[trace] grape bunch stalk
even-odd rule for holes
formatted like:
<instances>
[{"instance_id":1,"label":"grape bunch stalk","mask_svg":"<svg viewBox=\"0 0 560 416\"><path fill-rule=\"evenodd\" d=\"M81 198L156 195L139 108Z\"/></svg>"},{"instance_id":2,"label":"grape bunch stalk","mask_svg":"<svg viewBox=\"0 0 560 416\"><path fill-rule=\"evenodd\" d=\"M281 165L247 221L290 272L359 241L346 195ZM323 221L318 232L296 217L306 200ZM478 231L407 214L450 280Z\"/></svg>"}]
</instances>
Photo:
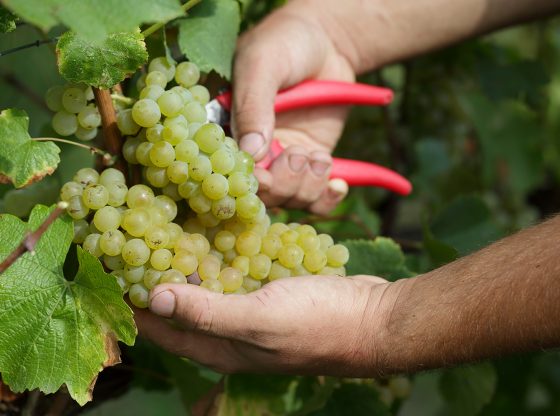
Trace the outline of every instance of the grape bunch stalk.
<instances>
[{"instance_id":1,"label":"grape bunch stalk","mask_svg":"<svg viewBox=\"0 0 560 416\"><path fill-rule=\"evenodd\" d=\"M258 182L253 174L254 161L249 154L240 150L235 140L227 136L219 125L207 122L205 106L210 97L207 89L198 83L200 75L198 67L189 61L173 65L164 57L157 57L149 63L147 74L141 76L137 82L139 97L130 108L121 108L117 115L117 124L124 137L123 156L130 165L141 165L144 183L127 187L124 174L111 167L100 173L90 168L79 169L72 181L61 187L60 198L69 204L68 213L74 220L74 242L82 245L83 249L102 260L104 265L115 277L133 305L142 308L148 307L149 290L162 283L196 284L219 293L244 294L259 289L263 284L281 278L313 274L345 276L345 265L349 258L349 250L326 234L319 234L311 225L272 223L264 205L257 195Z\"/></svg>"}]
</instances>

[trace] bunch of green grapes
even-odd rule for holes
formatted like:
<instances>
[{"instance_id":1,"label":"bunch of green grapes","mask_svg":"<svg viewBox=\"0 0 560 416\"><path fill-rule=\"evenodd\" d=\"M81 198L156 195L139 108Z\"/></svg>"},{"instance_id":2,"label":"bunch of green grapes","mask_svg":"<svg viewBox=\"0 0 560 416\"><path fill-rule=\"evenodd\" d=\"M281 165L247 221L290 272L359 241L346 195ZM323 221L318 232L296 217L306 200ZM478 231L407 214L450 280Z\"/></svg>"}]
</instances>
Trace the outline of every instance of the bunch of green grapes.
<instances>
[{"instance_id":1,"label":"bunch of green grapes","mask_svg":"<svg viewBox=\"0 0 560 416\"><path fill-rule=\"evenodd\" d=\"M241 294L256 290L268 282L281 278L314 274L344 276L349 254L345 246L336 243L326 234L320 234L310 225L271 223L263 203L256 194L259 185L253 173L254 161L250 155L239 150L235 141L225 135L220 126L206 122L205 104L209 98L208 90L196 83L199 78L198 67L186 61L176 67L163 58L156 58L149 64L149 72L140 81L140 97L131 108L121 110L117 115L118 126L126 138L122 154L129 164L142 164L145 183L127 188L124 174L114 169L107 169L99 175L95 170L87 168L79 170L73 180L62 187L60 197L69 203L68 212L74 219L75 241L91 254L101 258L106 268L112 271L135 306L146 308L149 290L161 283L197 284L215 292ZM176 84L167 90L163 89L174 80Z\"/></svg>"},{"instance_id":2,"label":"bunch of green grapes","mask_svg":"<svg viewBox=\"0 0 560 416\"><path fill-rule=\"evenodd\" d=\"M83 141L88 141L92 140L97 136L98 128L101 124L101 117L94 102L94 96L92 88L82 84L68 84L63 86L58 85L50 88L46 94L46 103L49 109L55 112L52 121L52 126L56 133L62 136L74 136Z\"/></svg>"}]
</instances>

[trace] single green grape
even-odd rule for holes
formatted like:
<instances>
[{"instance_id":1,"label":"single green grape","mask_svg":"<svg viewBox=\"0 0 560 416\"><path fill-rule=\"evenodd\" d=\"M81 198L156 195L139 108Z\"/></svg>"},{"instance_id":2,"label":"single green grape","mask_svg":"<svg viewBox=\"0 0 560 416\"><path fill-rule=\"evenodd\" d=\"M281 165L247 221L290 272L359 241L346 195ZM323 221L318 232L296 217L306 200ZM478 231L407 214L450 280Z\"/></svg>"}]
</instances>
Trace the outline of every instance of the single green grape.
<instances>
[{"instance_id":1,"label":"single green grape","mask_svg":"<svg viewBox=\"0 0 560 416\"><path fill-rule=\"evenodd\" d=\"M141 282L145 273L146 269L145 265L141 265L135 266L129 264L125 264L124 271L124 276L127 281L132 284Z\"/></svg>"},{"instance_id":2,"label":"single green grape","mask_svg":"<svg viewBox=\"0 0 560 416\"><path fill-rule=\"evenodd\" d=\"M116 256L120 254L126 242L126 238L122 232L116 229L111 229L113 230L105 231L101 236L99 242L101 250L106 254L110 256Z\"/></svg>"},{"instance_id":3,"label":"single green grape","mask_svg":"<svg viewBox=\"0 0 560 416\"><path fill-rule=\"evenodd\" d=\"M218 278L221 268L221 263L220 259L212 255L208 254L201 259L198 266L198 273L201 280L216 279Z\"/></svg>"},{"instance_id":4,"label":"single green grape","mask_svg":"<svg viewBox=\"0 0 560 416\"><path fill-rule=\"evenodd\" d=\"M93 220L94 224L99 231L103 232L118 229L120 225L122 219L121 214L117 209L111 206L104 206L95 212Z\"/></svg>"},{"instance_id":5,"label":"single green grape","mask_svg":"<svg viewBox=\"0 0 560 416\"><path fill-rule=\"evenodd\" d=\"M346 246L339 244L335 244L327 249L326 253L328 265L332 267L339 267L344 266L348 262L349 258L349 252Z\"/></svg>"},{"instance_id":6,"label":"single green grape","mask_svg":"<svg viewBox=\"0 0 560 416\"><path fill-rule=\"evenodd\" d=\"M131 285L128 291L128 295L131 303L135 306L139 308L147 308L148 306L149 295L149 291L144 285L139 283L136 283Z\"/></svg>"},{"instance_id":7,"label":"single green grape","mask_svg":"<svg viewBox=\"0 0 560 416\"><path fill-rule=\"evenodd\" d=\"M177 92L172 90L165 91L158 99L157 104L162 114L167 117L173 117L179 114L183 106L183 98Z\"/></svg>"},{"instance_id":8,"label":"single green grape","mask_svg":"<svg viewBox=\"0 0 560 416\"><path fill-rule=\"evenodd\" d=\"M144 88L140 90L139 98L142 99L150 99L155 101L165 92L164 88L160 85L156 84L151 84L153 85L148 85L144 87ZM157 76L152 75L152 79L150 80L154 80Z\"/></svg>"},{"instance_id":9,"label":"single green grape","mask_svg":"<svg viewBox=\"0 0 560 416\"><path fill-rule=\"evenodd\" d=\"M171 267L180 271L185 275L189 275L195 272L198 266L198 260L195 254L189 251L185 250L179 250L175 247L175 254L171 262Z\"/></svg>"},{"instance_id":10,"label":"single green grape","mask_svg":"<svg viewBox=\"0 0 560 416\"><path fill-rule=\"evenodd\" d=\"M152 59L148 66L148 72L150 73L156 71L163 73L166 77L167 82L170 82L174 77L176 68L173 61L170 62L167 57L163 56Z\"/></svg>"},{"instance_id":11,"label":"single green grape","mask_svg":"<svg viewBox=\"0 0 560 416\"><path fill-rule=\"evenodd\" d=\"M167 173L168 179L172 182L176 184L180 184L188 180L189 167L187 162L177 161L173 161L167 168Z\"/></svg>"},{"instance_id":12,"label":"single green grape","mask_svg":"<svg viewBox=\"0 0 560 416\"><path fill-rule=\"evenodd\" d=\"M137 134L141 127L134 120L132 116L132 109L127 109L117 112L117 125L119 129L123 135L129 135L131 136Z\"/></svg>"},{"instance_id":13,"label":"single green grape","mask_svg":"<svg viewBox=\"0 0 560 416\"><path fill-rule=\"evenodd\" d=\"M104 255L103 256L103 262L108 269L113 270L121 270L124 268L125 264L124 260L123 260L121 255L111 256L110 256L106 254Z\"/></svg>"},{"instance_id":14,"label":"single green grape","mask_svg":"<svg viewBox=\"0 0 560 416\"><path fill-rule=\"evenodd\" d=\"M63 109L62 104L62 96L65 90L64 86L56 85L49 88L46 93L45 98L46 104L49 109L54 112L57 112Z\"/></svg>"},{"instance_id":15,"label":"single green grape","mask_svg":"<svg viewBox=\"0 0 560 416\"><path fill-rule=\"evenodd\" d=\"M147 87L157 86L163 89L166 87L167 83L167 78L165 74L163 72L159 71L152 71L146 76L146 80L145 80Z\"/></svg>"},{"instance_id":16,"label":"single green grape","mask_svg":"<svg viewBox=\"0 0 560 416\"><path fill-rule=\"evenodd\" d=\"M199 154L196 158L189 163L189 177L196 181L202 182L206 177L212 173L212 168L211 163L208 157L204 155Z\"/></svg>"},{"instance_id":17,"label":"single green grape","mask_svg":"<svg viewBox=\"0 0 560 416\"><path fill-rule=\"evenodd\" d=\"M224 141L225 135L223 129L219 125L212 123L208 123L200 127L194 136L194 140L196 141L200 149L205 152L209 154L213 153L220 148Z\"/></svg>"},{"instance_id":18,"label":"single green grape","mask_svg":"<svg viewBox=\"0 0 560 416\"><path fill-rule=\"evenodd\" d=\"M62 96L62 104L64 109L70 113L76 114L86 107L87 103L87 100L83 90L79 88L74 87L66 88Z\"/></svg>"},{"instance_id":19,"label":"single green grape","mask_svg":"<svg viewBox=\"0 0 560 416\"><path fill-rule=\"evenodd\" d=\"M222 269L219 274L218 279L222 284L225 292L233 292L242 287L243 281L243 276L240 270L231 267L227 267Z\"/></svg>"},{"instance_id":20,"label":"single green grape","mask_svg":"<svg viewBox=\"0 0 560 416\"><path fill-rule=\"evenodd\" d=\"M77 171L73 178L73 181L78 183L85 187L86 186L96 184L98 183L100 176L98 172L94 169L90 168L82 168Z\"/></svg>"},{"instance_id":21,"label":"single green grape","mask_svg":"<svg viewBox=\"0 0 560 416\"><path fill-rule=\"evenodd\" d=\"M192 140L183 140L175 146L175 150L176 160L185 162L190 163L199 155L199 148L197 144Z\"/></svg>"},{"instance_id":22,"label":"single green grape","mask_svg":"<svg viewBox=\"0 0 560 416\"><path fill-rule=\"evenodd\" d=\"M90 105L83 108L78 114L77 118L80 125L85 129L93 129L101 125L101 117L99 111L94 105Z\"/></svg>"},{"instance_id":23,"label":"single green grape","mask_svg":"<svg viewBox=\"0 0 560 416\"><path fill-rule=\"evenodd\" d=\"M145 176L150 185L157 188L162 188L169 183L169 179L167 175L167 168L161 167L150 166L150 167L145 168Z\"/></svg>"},{"instance_id":24,"label":"single green grape","mask_svg":"<svg viewBox=\"0 0 560 416\"><path fill-rule=\"evenodd\" d=\"M132 117L135 122L139 125L147 128L152 127L158 123L160 119L162 114L159 107L157 102L146 98L138 101L133 105L132 110Z\"/></svg>"},{"instance_id":25,"label":"single green grape","mask_svg":"<svg viewBox=\"0 0 560 416\"><path fill-rule=\"evenodd\" d=\"M142 208L136 208L125 211L122 217L122 228L131 235L135 237L142 237L150 226L151 225L151 221L149 213L146 209Z\"/></svg>"},{"instance_id":26,"label":"single green grape","mask_svg":"<svg viewBox=\"0 0 560 416\"><path fill-rule=\"evenodd\" d=\"M62 136L69 136L73 134L77 131L78 127L78 120L75 114L70 113L64 110L60 110L53 116L52 121L52 126L56 133Z\"/></svg>"},{"instance_id":27,"label":"single green grape","mask_svg":"<svg viewBox=\"0 0 560 416\"><path fill-rule=\"evenodd\" d=\"M194 63L188 62L183 62L177 65L175 75L175 81L181 86L186 88L194 86L198 81L200 76L200 72L198 68Z\"/></svg>"},{"instance_id":28,"label":"single green grape","mask_svg":"<svg viewBox=\"0 0 560 416\"><path fill-rule=\"evenodd\" d=\"M107 205L109 198L109 194L107 189L105 186L98 184L93 184L85 187L82 194L82 198L86 206L91 209L97 210Z\"/></svg>"},{"instance_id":29,"label":"single green grape","mask_svg":"<svg viewBox=\"0 0 560 416\"><path fill-rule=\"evenodd\" d=\"M126 199L127 204L129 208L135 208L148 207L152 205L154 201L154 194L151 188L145 185L139 184L131 187L128 191Z\"/></svg>"},{"instance_id":30,"label":"single green grape","mask_svg":"<svg viewBox=\"0 0 560 416\"><path fill-rule=\"evenodd\" d=\"M278 253L278 258L280 263L285 267L291 269L298 265L302 263L304 255L303 249L296 244L292 243L288 243L281 248Z\"/></svg>"},{"instance_id":31,"label":"single green grape","mask_svg":"<svg viewBox=\"0 0 560 416\"><path fill-rule=\"evenodd\" d=\"M150 290L160 283L161 275L162 277L162 271L154 269L155 268L148 268L144 274L143 281L145 287Z\"/></svg>"},{"instance_id":32,"label":"single green grape","mask_svg":"<svg viewBox=\"0 0 560 416\"><path fill-rule=\"evenodd\" d=\"M211 155L210 159L212 166L213 171L220 174L225 175L231 172L235 165L235 158L231 151L224 146L217 150Z\"/></svg>"},{"instance_id":33,"label":"single green grape","mask_svg":"<svg viewBox=\"0 0 560 416\"><path fill-rule=\"evenodd\" d=\"M122 256L126 263L133 266L139 266L145 264L149 259L151 253L149 248L143 240L135 238L126 242L122 250Z\"/></svg>"},{"instance_id":34,"label":"single green grape","mask_svg":"<svg viewBox=\"0 0 560 416\"><path fill-rule=\"evenodd\" d=\"M211 211L214 216L219 220L225 220L233 217L236 211L236 202L234 197L227 195L222 198L218 200L214 200L212 203Z\"/></svg>"},{"instance_id":35,"label":"single green grape","mask_svg":"<svg viewBox=\"0 0 560 416\"><path fill-rule=\"evenodd\" d=\"M170 267L173 256L172 252L170 250L163 248L157 249L152 252L150 259L150 263L154 269L162 271L167 269Z\"/></svg>"},{"instance_id":36,"label":"single green grape","mask_svg":"<svg viewBox=\"0 0 560 416\"><path fill-rule=\"evenodd\" d=\"M214 244L217 249L222 252L233 249L235 245L236 237L232 232L225 230L220 230L216 235L214 239Z\"/></svg>"},{"instance_id":37,"label":"single green grape","mask_svg":"<svg viewBox=\"0 0 560 416\"><path fill-rule=\"evenodd\" d=\"M226 177L218 173L213 173L208 175L203 179L202 184L202 190L207 197L213 200L221 199L227 195L229 187Z\"/></svg>"},{"instance_id":38,"label":"single green grape","mask_svg":"<svg viewBox=\"0 0 560 416\"><path fill-rule=\"evenodd\" d=\"M172 199L165 195L159 195L155 197L154 206L160 209L164 214L167 221L173 221L177 215L178 209L176 202Z\"/></svg>"},{"instance_id":39,"label":"single green grape","mask_svg":"<svg viewBox=\"0 0 560 416\"><path fill-rule=\"evenodd\" d=\"M261 237L257 234L253 232L249 231L244 231L238 235L235 245L235 247L238 253L245 256L251 257L259 253L261 246L262 241Z\"/></svg>"},{"instance_id":40,"label":"single green grape","mask_svg":"<svg viewBox=\"0 0 560 416\"><path fill-rule=\"evenodd\" d=\"M150 159L153 164L158 167L166 167L170 165L175 159L175 152L174 148L171 144L166 141L160 141L153 144L149 153Z\"/></svg>"},{"instance_id":41,"label":"single green grape","mask_svg":"<svg viewBox=\"0 0 560 416\"><path fill-rule=\"evenodd\" d=\"M250 258L249 271L249 275L253 278L257 280L264 280L268 275L270 271L272 262L270 258L264 254L256 254Z\"/></svg>"},{"instance_id":42,"label":"single green grape","mask_svg":"<svg viewBox=\"0 0 560 416\"><path fill-rule=\"evenodd\" d=\"M147 229L144 236L144 239L149 248L155 250L163 248L168 244L169 240L169 236L165 228L155 225Z\"/></svg>"},{"instance_id":43,"label":"single green grape","mask_svg":"<svg viewBox=\"0 0 560 416\"><path fill-rule=\"evenodd\" d=\"M82 247L85 251L91 254L96 257L100 257L104 254L100 246L100 239L101 235L96 233L92 233L87 236L84 240Z\"/></svg>"},{"instance_id":44,"label":"single green grape","mask_svg":"<svg viewBox=\"0 0 560 416\"><path fill-rule=\"evenodd\" d=\"M83 186L79 183L72 181L70 181L65 183L62 187L60 191L60 199L64 201L68 201L74 196L81 196L81 195L83 191Z\"/></svg>"},{"instance_id":45,"label":"single green grape","mask_svg":"<svg viewBox=\"0 0 560 416\"><path fill-rule=\"evenodd\" d=\"M209 92L207 88L201 85L194 85L188 89L191 93L194 99L202 105L206 105L209 101L210 100L210 96Z\"/></svg>"}]
</instances>

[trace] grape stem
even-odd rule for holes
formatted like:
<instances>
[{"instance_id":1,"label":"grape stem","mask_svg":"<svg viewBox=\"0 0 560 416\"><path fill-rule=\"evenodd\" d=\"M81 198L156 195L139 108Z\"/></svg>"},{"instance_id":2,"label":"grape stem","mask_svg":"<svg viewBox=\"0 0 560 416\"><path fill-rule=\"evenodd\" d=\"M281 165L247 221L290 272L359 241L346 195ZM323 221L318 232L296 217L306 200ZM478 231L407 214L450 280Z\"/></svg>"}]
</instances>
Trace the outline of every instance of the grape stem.
<instances>
[{"instance_id":1,"label":"grape stem","mask_svg":"<svg viewBox=\"0 0 560 416\"><path fill-rule=\"evenodd\" d=\"M129 97L126 97L120 94L115 94L115 93L110 95L113 100L114 101L123 103L124 105L131 106L134 104L135 100Z\"/></svg>"},{"instance_id":2,"label":"grape stem","mask_svg":"<svg viewBox=\"0 0 560 416\"><path fill-rule=\"evenodd\" d=\"M99 148L76 142L69 140L57 138L32 138L33 141L51 141L64 143L72 145L86 149L90 151L91 153L101 155L102 159L105 166L110 166L114 164L115 158L109 153Z\"/></svg>"},{"instance_id":3,"label":"grape stem","mask_svg":"<svg viewBox=\"0 0 560 416\"><path fill-rule=\"evenodd\" d=\"M105 89L93 88L94 95L98 110L101 116L104 141L104 147L111 155L118 155L114 167L121 171L128 178L126 166L121 157L122 142L122 138L116 122L116 114L110 91Z\"/></svg>"},{"instance_id":4,"label":"grape stem","mask_svg":"<svg viewBox=\"0 0 560 416\"><path fill-rule=\"evenodd\" d=\"M21 242L19 246L14 249L2 263L0 263L0 275L7 269L20 257L27 252L34 254L34 248L41 237L48 228L59 216L65 212L68 205L66 201L62 201L57 204L55 208L39 227L33 232L27 234Z\"/></svg>"},{"instance_id":5,"label":"grape stem","mask_svg":"<svg viewBox=\"0 0 560 416\"><path fill-rule=\"evenodd\" d=\"M168 21L164 22L160 22L152 25L147 28L141 33L144 38L148 37L149 36L163 27L167 22ZM203 0L189 0L189 1L182 5L181 8L183 12L186 12L193 7L202 1Z\"/></svg>"}]
</instances>

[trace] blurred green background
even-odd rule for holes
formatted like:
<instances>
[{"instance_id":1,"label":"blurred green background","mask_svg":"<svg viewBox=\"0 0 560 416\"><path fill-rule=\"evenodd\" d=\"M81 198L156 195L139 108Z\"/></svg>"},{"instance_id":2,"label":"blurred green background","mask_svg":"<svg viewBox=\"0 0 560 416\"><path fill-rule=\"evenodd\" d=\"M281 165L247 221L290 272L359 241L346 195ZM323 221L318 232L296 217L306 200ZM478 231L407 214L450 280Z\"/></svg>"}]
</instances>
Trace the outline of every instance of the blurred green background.
<instances>
[{"instance_id":1,"label":"blurred green background","mask_svg":"<svg viewBox=\"0 0 560 416\"><path fill-rule=\"evenodd\" d=\"M408 268L420 274L469 253L493 241L556 213L560 207L560 20L556 19L505 30L363 76L361 81L389 86L396 91L396 99L388 109L354 108L337 151L337 155L372 161L395 169L413 180L414 193L405 199L383 191L361 188L353 189L345 202L328 218L318 218L302 212L274 210L277 219L307 221L340 239L391 236L405 251ZM456 369L436 371L412 376L412 393L407 399L389 402L387 413L402 415L560 415L560 355L556 352L521 355ZM161 365L161 356L151 365L150 357L156 353L147 346L129 354L125 367L102 375L98 394L105 395L103 386L119 385L121 375L136 388L122 389L120 398L99 401L85 414L98 415L113 414L117 411L142 415L182 414L181 389L166 381L173 372L173 365ZM57 73L54 49L48 44L0 58L0 109L11 107L25 109L31 117L30 132L35 137L47 137L54 134L49 126L51 115L41 99L51 85L64 83ZM93 162L85 150L63 147L62 164L53 176L19 192L6 185L0 185L0 211L25 216L36 202L50 204L56 200L59 187L80 167ZM39 39L44 36L30 26L21 26L13 33L0 35L0 52ZM337 413L339 407L332 405L314 414L372 414L370 408ZM266 6L253 6L245 27L267 13L271 3ZM158 381L156 391L145 391ZM214 380L215 375L207 373L204 379Z\"/></svg>"}]
</instances>

